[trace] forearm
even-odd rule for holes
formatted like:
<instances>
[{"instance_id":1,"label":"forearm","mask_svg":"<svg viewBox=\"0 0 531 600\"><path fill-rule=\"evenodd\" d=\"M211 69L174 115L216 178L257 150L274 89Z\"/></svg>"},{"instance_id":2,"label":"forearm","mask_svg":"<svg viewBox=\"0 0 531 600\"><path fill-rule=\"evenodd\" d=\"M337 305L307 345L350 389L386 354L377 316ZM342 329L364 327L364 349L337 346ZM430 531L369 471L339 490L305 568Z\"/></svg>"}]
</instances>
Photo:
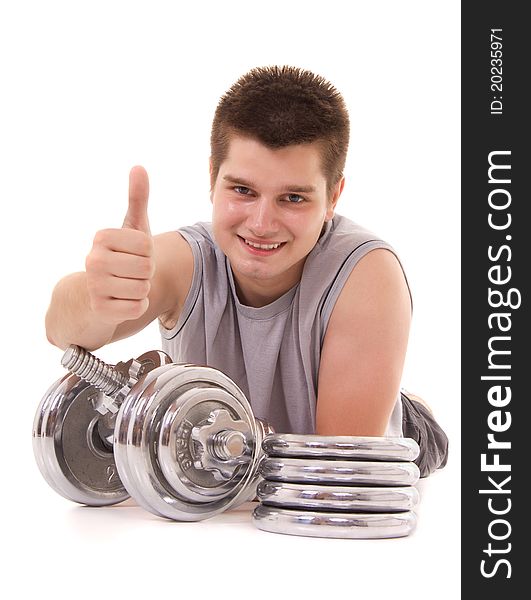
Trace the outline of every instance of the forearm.
<instances>
[{"instance_id":1,"label":"forearm","mask_svg":"<svg viewBox=\"0 0 531 600\"><path fill-rule=\"evenodd\" d=\"M45 321L47 338L54 345L64 350L71 344L76 344L90 350L97 349L110 342L114 333L116 326L103 323L96 317L91 309L86 284L86 272L78 272L69 275L60 280L54 288Z\"/></svg>"}]
</instances>

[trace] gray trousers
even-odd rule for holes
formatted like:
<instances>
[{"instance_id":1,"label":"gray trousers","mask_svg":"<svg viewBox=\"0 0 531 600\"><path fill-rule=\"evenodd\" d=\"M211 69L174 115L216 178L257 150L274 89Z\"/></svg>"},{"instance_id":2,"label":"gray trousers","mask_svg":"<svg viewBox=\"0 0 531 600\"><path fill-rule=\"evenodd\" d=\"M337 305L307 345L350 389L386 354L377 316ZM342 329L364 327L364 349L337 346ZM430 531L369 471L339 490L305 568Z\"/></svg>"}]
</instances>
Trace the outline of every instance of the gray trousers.
<instances>
[{"instance_id":1,"label":"gray trousers","mask_svg":"<svg viewBox=\"0 0 531 600\"><path fill-rule=\"evenodd\" d=\"M420 477L426 477L437 469L445 466L448 459L448 438L429 410L422 404L401 392L403 411L403 417L402 424L404 437L413 438L420 446L420 456L414 461L420 469Z\"/></svg>"}]
</instances>

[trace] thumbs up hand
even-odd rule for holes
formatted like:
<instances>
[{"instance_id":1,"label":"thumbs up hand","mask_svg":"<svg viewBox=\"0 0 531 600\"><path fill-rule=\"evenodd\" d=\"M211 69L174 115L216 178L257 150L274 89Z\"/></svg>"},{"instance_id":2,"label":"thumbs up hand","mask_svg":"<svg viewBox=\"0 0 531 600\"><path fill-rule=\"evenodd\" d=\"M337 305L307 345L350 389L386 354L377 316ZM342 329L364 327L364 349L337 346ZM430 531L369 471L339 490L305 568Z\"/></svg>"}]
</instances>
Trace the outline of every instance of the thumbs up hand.
<instances>
[{"instance_id":1,"label":"thumbs up hand","mask_svg":"<svg viewBox=\"0 0 531 600\"><path fill-rule=\"evenodd\" d=\"M143 167L136 166L131 169L129 180L129 203L127 212L121 229L106 229L98 231L94 238L92 248L85 261L87 289L91 309L102 323L113 325L140 318L149 308L149 294L155 270L154 249L147 212L149 192L149 182L147 173Z\"/></svg>"}]
</instances>

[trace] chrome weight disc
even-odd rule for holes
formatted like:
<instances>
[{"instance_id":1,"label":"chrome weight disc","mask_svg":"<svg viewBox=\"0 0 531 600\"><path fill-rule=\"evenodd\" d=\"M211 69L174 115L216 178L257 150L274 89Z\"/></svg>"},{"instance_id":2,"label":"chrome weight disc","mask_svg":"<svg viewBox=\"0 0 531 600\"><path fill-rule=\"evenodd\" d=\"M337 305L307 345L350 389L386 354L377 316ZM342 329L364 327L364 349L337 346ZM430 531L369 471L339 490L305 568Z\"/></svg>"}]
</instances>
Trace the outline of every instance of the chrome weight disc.
<instances>
[{"instance_id":1,"label":"chrome weight disc","mask_svg":"<svg viewBox=\"0 0 531 600\"><path fill-rule=\"evenodd\" d=\"M337 513L283 509L260 504L253 512L253 522L257 528L268 532L315 537L359 539L370 539L404 537L410 535L416 527L416 516L414 512L368 514L360 513Z\"/></svg>"},{"instance_id":2,"label":"chrome weight disc","mask_svg":"<svg viewBox=\"0 0 531 600\"><path fill-rule=\"evenodd\" d=\"M419 500L419 493L416 487L356 487L307 484L283 483L263 480L258 486L257 491L258 498L263 504L283 508L296 508L322 511L365 512L399 512L411 510L416 506Z\"/></svg>"},{"instance_id":3,"label":"chrome weight disc","mask_svg":"<svg viewBox=\"0 0 531 600\"><path fill-rule=\"evenodd\" d=\"M298 483L313 482L319 484L388 486L409 486L417 482L420 476L420 470L414 462L345 461L325 459L283 458L268 457L260 463L260 473L265 480Z\"/></svg>"},{"instance_id":4,"label":"chrome weight disc","mask_svg":"<svg viewBox=\"0 0 531 600\"><path fill-rule=\"evenodd\" d=\"M327 436L287 434L274 434L266 437L263 443L263 450L268 456L285 457L334 458L349 460L413 461L419 456L420 450L416 441L410 438L390 437Z\"/></svg>"},{"instance_id":5,"label":"chrome weight disc","mask_svg":"<svg viewBox=\"0 0 531 600\"><path fill-rule=\"evenodd\" d=\"M68 374L50 387L40 404L35 417L33 429L33 449L37 464L44 478L53 489L64 497L75 502L92 506L100 506L118 503L126 499L128 495L118 476L113 454L112 446L105 437L101 435L101 431L108 430L112 423L108 422L94 409L94 403L99 402L100 393L92 386L74 375Z\"/></svg>"},{"instance_id":6,"label":"chrome weight disc","mask_svg":"<svg viewBox=\"0 0 531 600\"><path fill-rule=\"evenodd\" d=\"M246 501L253 492L249 487L258 484L255 474L261 447L254 441L261 438L250 407L243 393L232 380L216 369L188 364L172 364L154 370L147 375L142 386L135 387L124 402L117 418L114 445L118 470L125 487L137 502L152 513L174 520L195 521L206 519Z\"/></svg>"},{"instance_id":7,"label":"chrome weight disc","mask_svg":"<svg viewBox=\"0 0 531 600\"><path fill-rule=\"evenodd\" d=\"M38 407L34 420L32 441L35 458L42 475L52 488L66 498L75 502L92 506L112 505L127 499L129 495L119 478L113 450L113 434L116 415L104 408L112 405L112 401L93 386L73 374L66 374L49 388ZM141 377L144 373L171 359L160 351L152 351L144 354L134 361L137 376ZM133 360L118 364L114 367L118 371L128 375Z\"/></svg>"}]
</instances>

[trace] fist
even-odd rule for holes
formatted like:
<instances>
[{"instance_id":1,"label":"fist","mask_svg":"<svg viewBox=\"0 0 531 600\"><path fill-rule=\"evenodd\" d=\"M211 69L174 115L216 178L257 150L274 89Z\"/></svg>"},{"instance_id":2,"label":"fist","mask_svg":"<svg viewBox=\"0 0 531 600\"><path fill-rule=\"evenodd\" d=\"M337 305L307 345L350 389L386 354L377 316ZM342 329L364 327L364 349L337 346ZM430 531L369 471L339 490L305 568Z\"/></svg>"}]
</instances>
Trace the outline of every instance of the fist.
<instances>
[{"instance_id":1,"label":"fist","mask_svg":"<svg viewBox=\"0 0 531 600\"><path fill-rule=\"evenodd\" d=\"M139 319L147 310L150 302L148 298L155 270L154 247L149 225L147 210L149 191L149 182L147 173L143 167L135 167L130 171L129 184L129 200L128 209L121 229L106 229L98 231L94 238L92 248L85 261L88 295L91 309L104 324L116 325L127 320Z\"/></svg>"}]
</instances>

